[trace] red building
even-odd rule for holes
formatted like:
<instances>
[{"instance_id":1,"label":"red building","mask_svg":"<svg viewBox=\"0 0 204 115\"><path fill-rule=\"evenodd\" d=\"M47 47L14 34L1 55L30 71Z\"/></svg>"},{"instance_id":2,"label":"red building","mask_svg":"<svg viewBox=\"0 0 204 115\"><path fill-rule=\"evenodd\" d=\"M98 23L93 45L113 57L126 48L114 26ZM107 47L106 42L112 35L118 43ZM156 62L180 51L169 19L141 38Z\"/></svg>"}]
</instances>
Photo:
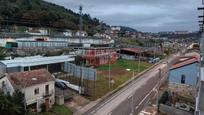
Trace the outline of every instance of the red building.
<instances>
[{"instance_id":1,"label":"red building","mask_svg":"<svg viewBox=\"0 0 204 115\"><path fill-rule=\"evenodd\" d=\"M108 64L109 62L112 63L116 62L117 58L118 60L118 55L116 51L116 50L108 48L94 48L90 49L87 49L82 51L82 55L79 56L84 60L85 60L86 65L93 66L95 66L96 68L96 66Z\"/></svg>"}]
</instances>

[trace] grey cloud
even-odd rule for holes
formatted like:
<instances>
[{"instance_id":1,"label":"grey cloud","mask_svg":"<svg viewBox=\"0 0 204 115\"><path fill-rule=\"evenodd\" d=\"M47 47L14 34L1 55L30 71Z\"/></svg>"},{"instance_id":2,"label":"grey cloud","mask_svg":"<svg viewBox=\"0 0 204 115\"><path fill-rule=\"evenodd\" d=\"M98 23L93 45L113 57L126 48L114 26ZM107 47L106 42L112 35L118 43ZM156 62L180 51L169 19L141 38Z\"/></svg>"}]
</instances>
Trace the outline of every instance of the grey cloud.
<instances>
[{"instance_id":1,"label":"grey cloud","mask_svg":"<svg viewBox=\"0 0 204 115\"><path fill-rule=\"evenodd\" d=\"M201 4L201 0L45 0L47 1L55 3L63 6L76 12L78 12L78 8L79 4L84 6L84 11L85 13L89 13L92 17L96 17L105 22L111 25L118 25L129 26L139 30L146 31L151 31L155 32L160 31L186 30L194 31L198 29L197 25L198 27L197 21L198 21L197 17L199 13L196 9Z\"/></svg>"}]
</instances>

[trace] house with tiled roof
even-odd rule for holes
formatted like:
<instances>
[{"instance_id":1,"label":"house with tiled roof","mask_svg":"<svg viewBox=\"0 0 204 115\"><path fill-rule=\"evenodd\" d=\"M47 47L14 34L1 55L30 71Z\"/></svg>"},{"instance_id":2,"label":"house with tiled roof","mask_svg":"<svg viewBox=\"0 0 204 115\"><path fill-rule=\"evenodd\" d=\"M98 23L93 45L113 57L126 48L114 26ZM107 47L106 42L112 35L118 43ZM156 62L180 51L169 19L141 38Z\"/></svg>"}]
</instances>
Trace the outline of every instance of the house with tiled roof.
<instances>
[{"instance_id":1,"label":"house with tiled roof","mask_svg":"<svg viewBox=\"0 0 204 115\"><path fill-rule=\"evenodd\" d=\"M17 72L8 74L3 78L0 81L0 82L2 89L8 89L7 92L9 92L11 94L16 90L18 90L22 92L24 94L25 98L25 103L27 107L25 108L28 108L36 112L40 112L41 110L41 105L44 104L46 109L47 110L52 107L52 106L55 102L54 91L55 93L55 81L51 74L45 69L39 69L37 70L27 71L21 72Z\"/></svg>"},{"instance_id":2,"label":"house with tiled roof","mask_svg":"<svg viewBox=\"0 0 204 115\"><path fill-rule=\"evenodd\" d=\"M198 56L188 56L184 57L181 57L178 62L173 65L172 66L170 69L169 78L169 82L173 83L184 84L189 85L196 86L199 79L198 76L198 69L199 71L198 65L200 61L200 57Z\"/></svg>"}]
</instances>

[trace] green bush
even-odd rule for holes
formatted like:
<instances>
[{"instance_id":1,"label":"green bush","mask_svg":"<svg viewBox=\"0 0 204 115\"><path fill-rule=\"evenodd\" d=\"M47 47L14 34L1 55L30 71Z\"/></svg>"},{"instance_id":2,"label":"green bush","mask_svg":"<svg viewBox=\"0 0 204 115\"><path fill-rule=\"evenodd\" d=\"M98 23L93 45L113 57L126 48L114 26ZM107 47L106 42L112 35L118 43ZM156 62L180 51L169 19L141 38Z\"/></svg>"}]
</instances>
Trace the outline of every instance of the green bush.
<instances>
[{"instance_id":1,"label":"green bush","mask_svg":"<svg viewBox=\"0 0 204 115\"><path fill-rule=\"evenodd\" d=\"M168 91L165 91L159 100L159 104L162 104L160 103L165 104L169 99L169 95Z\"/></svg>"}]
</instances>

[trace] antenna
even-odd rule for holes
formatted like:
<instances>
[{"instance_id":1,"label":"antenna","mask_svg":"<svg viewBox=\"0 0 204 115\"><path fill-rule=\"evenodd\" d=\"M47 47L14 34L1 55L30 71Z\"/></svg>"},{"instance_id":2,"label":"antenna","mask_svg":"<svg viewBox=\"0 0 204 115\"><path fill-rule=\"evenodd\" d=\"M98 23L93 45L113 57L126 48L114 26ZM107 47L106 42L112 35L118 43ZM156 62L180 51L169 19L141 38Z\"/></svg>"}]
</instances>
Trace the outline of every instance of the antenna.
<instances>
[{"instance_id":1,"label":"antenna","mask_svg":"<svg viewBox=\"0 0 204 115\"><path fill-rule=\"evenodd\" d=\"M82 35L81 34L83 26L83 20L82 16L83 16L82 12L83 8L81 4L79 8L80 19L79 22L80 20L79 24L80 34L81 37Z\"/></svg>"}]
</instances>

